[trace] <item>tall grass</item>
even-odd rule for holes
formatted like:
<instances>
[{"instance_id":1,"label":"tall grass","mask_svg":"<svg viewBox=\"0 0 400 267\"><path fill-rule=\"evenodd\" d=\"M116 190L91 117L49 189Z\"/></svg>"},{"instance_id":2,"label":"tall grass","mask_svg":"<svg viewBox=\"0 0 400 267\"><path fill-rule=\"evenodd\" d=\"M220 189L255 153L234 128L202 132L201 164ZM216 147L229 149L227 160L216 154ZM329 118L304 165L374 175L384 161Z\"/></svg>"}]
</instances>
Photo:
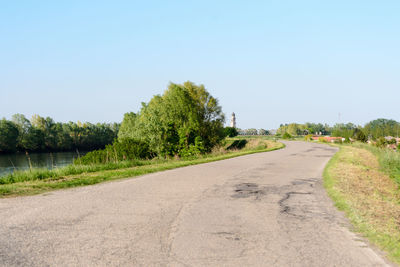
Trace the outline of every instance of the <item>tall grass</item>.
<instances>
[{"instance_id":1,"label":"tall grass","mask_svg":"<svg viewBox=\"0 0 400 267\"><path fill-rule=\"evenodd\" d=\"M0 184L9 184L28 181L42 180L47 179L51 179L55 180L69 175L75 175L85 173L90 173L99 171L120 169L146 165L152 164L156 163L154 161L146 160L133 160L129 161L124 161L116 163L112 162L104 164L77 165L70 165L60 168L53 169L51 170L43 168L34 168L30 170L17 170L12 173L0 178ZM161 163L162 159L157 162Z\"/></svg>"},{"instance_id":2,"label":"tall grass","mask_svg":"<svg viewBox=\"0 0 400 267\"><path fill-rule=\"evenodd\" d=\"M377 157L382 171L390 176L400 186L400 153L399 151L395 151L387 148L381 148L374 146L361 143L356 143L352 145L354 146L368 150L370 151Z\"/></svg>"},{"instance_id":3,"label":"tall grass","mask_svg":"<svg viewBox=\"0 0 400 267\"><path fill-rule=\"evenodd\" d=\"M224 147L215 148L212 153L197 156L190 158L176 158L162 159L156 158L149 160L134 160L85 165L70 165L62 168L50 170L44 169L36 169L24 171L17 171L4 177L0 178L0 196L23 195L34 194L58 189L98 183L103 181L135 176L165 170L186 166L226 159L249 154L276 150L285 147L282 143L260 139L260 140L250 140L243 149L229 151Z\"/></svg>"}]
</instances>

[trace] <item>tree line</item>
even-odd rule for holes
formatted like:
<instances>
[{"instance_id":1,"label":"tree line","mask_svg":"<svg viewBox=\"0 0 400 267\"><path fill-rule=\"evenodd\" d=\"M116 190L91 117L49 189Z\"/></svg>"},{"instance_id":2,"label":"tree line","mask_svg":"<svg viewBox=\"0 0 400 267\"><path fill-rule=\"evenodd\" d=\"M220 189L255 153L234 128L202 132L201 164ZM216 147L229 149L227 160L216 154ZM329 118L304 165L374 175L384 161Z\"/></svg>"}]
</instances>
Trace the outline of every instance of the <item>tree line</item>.
<instances>
[{"instance_id":1,"label":"tree line","mask_svg":"<svg viewBox=\"0 0 400 267\"><path fill-rule=\"evenodd\" d=\"M400 133L400 123L394 120L380 118L369 122L363 126L352 124L354 123L340 123L336 124L332 127L327 124L317 123L311 123L299 124L295 123L287 124L282 124L277 131L277 135L283 135L287 133L293 136L298 135L317 134L326 135L330 135L338 137L349 138L353 138L361 141L365 141L369 139L376 140L382 137L391 136L398 137Z\"/></svg>"},{"instance_id":2,"label":"tree line","mask_svg":"<svg viewBox=\"0 0 400 267\"><path fill-rule=\"evenodd\" d=\"M96 149L102 149L108 144L112 143L115 138L117 138L119 128L119 124L115 123L103 123L91 124L93 123L70 122L66 123L56 122L50 117L45 118L35 114L29 121L23 114L15 114L10 121L4 118L0 120L0 153L12 153L18 151L40 152L51 151L72 151L77 150L88 151Z\"/></svg>"},{"instance_id":3,"label":"tree line","mask_svg":"<svg viewBox=\"0 0 400 267\"><path fill-rule=\"evenodd\" d=\"M241 135L268 135L270 134L268 130L264 129L259 129L251 128L249 129L238 129L238 134Z\"/></svg>"}]
</instances>

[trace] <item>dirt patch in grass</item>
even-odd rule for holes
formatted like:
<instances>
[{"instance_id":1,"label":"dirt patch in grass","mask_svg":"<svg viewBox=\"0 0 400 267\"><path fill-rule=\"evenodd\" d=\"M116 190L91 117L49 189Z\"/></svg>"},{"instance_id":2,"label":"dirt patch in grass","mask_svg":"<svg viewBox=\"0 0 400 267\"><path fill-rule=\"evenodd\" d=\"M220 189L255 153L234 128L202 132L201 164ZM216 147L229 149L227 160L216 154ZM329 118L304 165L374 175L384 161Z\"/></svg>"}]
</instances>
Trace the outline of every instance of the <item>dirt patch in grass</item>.
<instances>
[{"instance_id":1,"label":"dirt patch in grass","mask_svg":"<svg viewBox=\"0 0 400 267\"><path fill-rule=\"evenodd\" d=\"M344 145L328 165L325 171L325 185L329 194L333 199L339 209L344 210L354 226L356 231L361 233L373 243L388 252L389 257L396 262L400 264L400 191L398 186L395 181L381 171L379 163L374 154L367 150Z\"/></svg>"}]
</instances>

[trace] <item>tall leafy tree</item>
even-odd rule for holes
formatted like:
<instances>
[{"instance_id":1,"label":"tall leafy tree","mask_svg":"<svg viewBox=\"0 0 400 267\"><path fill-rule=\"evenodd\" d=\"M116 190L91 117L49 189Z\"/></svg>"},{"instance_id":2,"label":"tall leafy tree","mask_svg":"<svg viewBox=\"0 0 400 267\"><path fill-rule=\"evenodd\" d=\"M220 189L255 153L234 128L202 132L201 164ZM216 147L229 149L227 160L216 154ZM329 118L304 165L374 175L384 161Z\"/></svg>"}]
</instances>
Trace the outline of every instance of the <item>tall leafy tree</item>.
<instances>
[{"instance_id":1,"label":"tall leafy tree","mask_svg":"<svg viewBox=\"0 0 400 267\"><path fill-rule=\"evenodd\" d=\"M18 127L12 122L5 119L1 119L3 120L0 120L0 152L15 152L17 148L18 139L19 133Z\"/></svg>"},{"instance_id":2,"label":"tall leafy tree","mask_svg":"<svg viewBox=\"0 0 400 267\"><path fill-rule=\"evenodd\" d=\"M183 84L177 84L171 83L163 95L157 95L152 98L148 104L143 103L141 109L137 114L131 113L125 114L119 134L119 138L127 137L140 139L146 141L154 152L161 155L170 155L176 153L182 154L188 151L208 151L217 144L224 138L224 131L223 127L224 117L222 110L218 103L218 100L211 96L203 85L196 85L190 81Z\"/></svg>"}]
</instances>

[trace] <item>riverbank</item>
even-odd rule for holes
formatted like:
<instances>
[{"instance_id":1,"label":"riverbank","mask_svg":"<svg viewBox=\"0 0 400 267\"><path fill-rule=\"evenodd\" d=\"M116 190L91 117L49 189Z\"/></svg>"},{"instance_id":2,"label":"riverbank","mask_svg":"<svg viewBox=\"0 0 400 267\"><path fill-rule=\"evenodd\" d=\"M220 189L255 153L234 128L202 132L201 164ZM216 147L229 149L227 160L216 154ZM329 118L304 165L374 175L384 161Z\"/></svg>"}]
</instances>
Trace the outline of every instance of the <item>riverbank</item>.
<instances>
[{"instance_id":1,"label":"riverbank","mask_svg":"<svg viewBox=\"0 0 400 267\"><path fill-rule=\"evenodd\" d=\"M70 165L64 168L52 170L46 170L40 169L31 171L17 172L0 179L0 197L7 197L37 194L54 190L94 184L106 181L142 175L150 173L192 165L227 159L244 155L255 153L272 151L283 148L284 144L278 142L262 139L253 140L248 141L244 147L240 149L227 150L226 148L221 148L212 153L189 159L176 159L125 161L114 163L91 165ZM226 146L229 146L237 139L228 141Z\"/></svg>"},{"instance_id":2,"label":"riverbank","mask_svg":"<svg viewBox=\"0 0 400 267\"><path fill-rule=\"evenodd\" d=\"M28 155L25 153L0 154L0 177L10 174L16 171L30 170L32 165L33 169L37 168L48 169L55 169L63 167L72 164L75 159L86 154L86 151L79 151L79 153L75 151L69 151L67 152L51 152L29 153Z\"/></svg>"},{"instance_id":3,"label":"riverbank","mask_svg":"<svg viewBox=\"0 0 400 267\"><path fill-rule=\"evenodd\" d=\"M370 146L363 144L356 144L352 145L341 145L340 150L331 160L328 164L324 172L324 184L329 195L333 200L338 209L344 211L354 227L354 230L366 237L369 241L388 253L389 258L395 262L400 263L400 193L399 186L400 156L398 152L389 151Z\"/></svg>"}]
</instances>

